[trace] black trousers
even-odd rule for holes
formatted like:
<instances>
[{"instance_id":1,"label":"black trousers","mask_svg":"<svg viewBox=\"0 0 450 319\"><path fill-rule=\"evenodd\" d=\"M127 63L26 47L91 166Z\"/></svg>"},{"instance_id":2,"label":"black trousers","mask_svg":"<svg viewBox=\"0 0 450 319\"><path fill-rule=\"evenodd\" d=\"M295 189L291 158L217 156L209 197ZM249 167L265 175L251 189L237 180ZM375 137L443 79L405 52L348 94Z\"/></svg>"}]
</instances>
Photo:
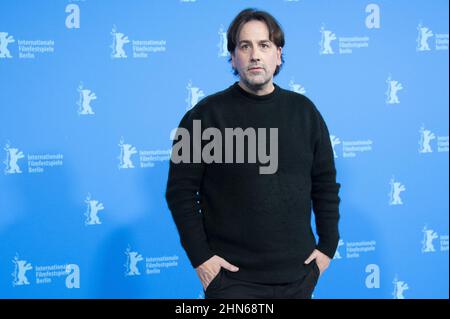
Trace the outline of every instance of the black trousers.
<instances>
[{"instance_id":1,"label":"black trousers","mask_svg":"<svg viewBox=\"0 0 450 319\"><path fill-rule=\"evenodd\" d=\"M306 268L306 274L300 279L291 283L275 284L270 284L256 283L239 280L232 278L227 274L230 272L222 267L220 271L207 287L204 291L205 295L205 299L311 299L312 294L317 284L320 273L319 269L314 260Z\"/></svg>"}]
</instances>

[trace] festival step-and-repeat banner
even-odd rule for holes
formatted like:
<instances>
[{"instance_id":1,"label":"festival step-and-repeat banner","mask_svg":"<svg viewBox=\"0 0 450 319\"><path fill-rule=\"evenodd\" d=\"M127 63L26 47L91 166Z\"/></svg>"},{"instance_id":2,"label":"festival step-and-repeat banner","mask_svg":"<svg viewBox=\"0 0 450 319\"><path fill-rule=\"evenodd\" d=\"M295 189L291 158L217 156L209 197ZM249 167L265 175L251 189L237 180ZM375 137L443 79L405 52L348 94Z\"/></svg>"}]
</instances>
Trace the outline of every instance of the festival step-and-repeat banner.
<instances>
[{"instance_id":1,"label":"festival step-and-repeat banner","mask_svg":"<svg viewBox=\"0 0 450 319\"><path fill-rule=\"evenodd\" d=\"M340 224L341 239L331 266L320 279L312 298L449 298L449 210L448 147L449 75L448 0L387 1L272 0L268 1L190 0L60 0L1 0L0 5L0 134L2 171L0 175L0 298L204 298L202 286L184 251L165 199L165 194L172 141L170 135L185 113L204 97L226 88L239 79L232 74L227 48L226 31L233 18L244 8L253 7L270 12L281 24L286 35L285 64L274 80L281 87L306 95L315 103L328 125L341 187Z\"/></svg>"}]
</instances>

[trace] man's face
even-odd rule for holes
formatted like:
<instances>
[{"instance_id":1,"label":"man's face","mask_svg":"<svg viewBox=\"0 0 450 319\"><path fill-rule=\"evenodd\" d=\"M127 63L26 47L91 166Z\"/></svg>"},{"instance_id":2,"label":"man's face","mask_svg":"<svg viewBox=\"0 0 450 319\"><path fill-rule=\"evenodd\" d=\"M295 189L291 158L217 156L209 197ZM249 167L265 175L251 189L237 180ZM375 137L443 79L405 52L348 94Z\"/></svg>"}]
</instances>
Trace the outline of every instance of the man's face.
<instances>
[{"instance_id":1,"label":"man's face","mask_svg":"<svg viewBox=\"0 0 450 319\"><path fill-rule=\"evenodd\" d=\"M276 47L274 43L269 40L269 31L267 26L263 21L253 20L244 24L238 36L238 42L234 52L231 56L232 60L232 65L238 72L240 77L240 81L246 86L253 91L263 91L267 88L272 88L273 75L278 65L281 65L281 48Z\"/></svg>"}]
</instances>

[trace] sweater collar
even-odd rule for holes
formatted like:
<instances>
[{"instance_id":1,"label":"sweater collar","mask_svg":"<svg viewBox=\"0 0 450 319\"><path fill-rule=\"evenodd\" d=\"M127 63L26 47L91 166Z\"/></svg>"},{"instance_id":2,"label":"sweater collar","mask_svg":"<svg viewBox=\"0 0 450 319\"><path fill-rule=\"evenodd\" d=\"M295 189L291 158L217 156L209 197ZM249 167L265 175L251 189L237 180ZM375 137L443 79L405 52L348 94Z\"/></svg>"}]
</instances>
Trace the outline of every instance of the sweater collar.
<instances>
[{"instance_id":1,"label":"sweater collar","mask_svg":"<svg viewBox=\"0 0 450 319\"><path fill-rule=\"evenodd\" d=\"M274 88L274 89L271 93L264 95L257 95L246 91L241 87L239 86L239 82L235 82L232 86L232 90L238 95L255 102L258 103L263 103L272 101L279 93L280 89L280 87L274 83L273 82Z\"/></svg>"}]
</instances>

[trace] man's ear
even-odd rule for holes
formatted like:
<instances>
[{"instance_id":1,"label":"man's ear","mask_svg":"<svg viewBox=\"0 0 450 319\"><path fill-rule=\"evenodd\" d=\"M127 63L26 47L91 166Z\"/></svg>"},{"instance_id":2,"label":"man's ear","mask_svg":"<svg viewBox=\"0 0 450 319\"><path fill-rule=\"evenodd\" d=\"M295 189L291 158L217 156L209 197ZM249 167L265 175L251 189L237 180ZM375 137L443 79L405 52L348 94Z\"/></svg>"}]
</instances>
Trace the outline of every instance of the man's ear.
<instances>
[{"instance_id":1,"label":"man's ear","mask_svg":"<svg viewBox=\"0 0 450 319\"><path fill-rule=\"evenodd\" d=\"M236 69L235 65L234 60L235 59L234 52L232 52L230 53L231 59L231 64L233 69Z\"/></svg>"},{"instance_id":2,"label":"man's ear","mask_svg":"<svg viewBox=\"0 0 450 319\"><path fill-rule=\"evenodd\" d=\"M281 58L282 54L282 49L283 48L279 47L277 49L277 65L280 66L281 66L282 62Z\"/></svg>"}]
</instances>

